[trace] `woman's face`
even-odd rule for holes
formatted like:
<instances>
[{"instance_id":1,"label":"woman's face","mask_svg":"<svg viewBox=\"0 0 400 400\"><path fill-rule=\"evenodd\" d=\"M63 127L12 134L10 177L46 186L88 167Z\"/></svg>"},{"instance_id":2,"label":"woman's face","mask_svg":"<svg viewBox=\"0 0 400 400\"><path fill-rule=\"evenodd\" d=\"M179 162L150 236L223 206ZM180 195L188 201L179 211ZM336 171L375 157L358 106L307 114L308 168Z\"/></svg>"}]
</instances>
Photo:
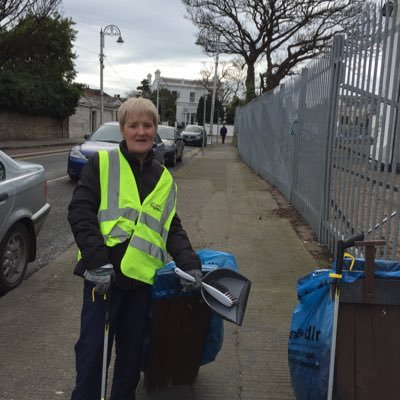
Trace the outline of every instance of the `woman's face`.
<instances>
[{"instance_id":1,"label":"woman's face","mask_svg":"<svg viewBox=\"0 0 400 400\"><path fill-rule=\"evenodd\" d=\"M142 161L146 158L147 153L152 149L156 131L155 126L151 117L145 114L139 114L135 112L128 115L126 120L121 130L122 137L126 140L128 151L134 153L137 158Z\"/></svg>"}]
</instances>

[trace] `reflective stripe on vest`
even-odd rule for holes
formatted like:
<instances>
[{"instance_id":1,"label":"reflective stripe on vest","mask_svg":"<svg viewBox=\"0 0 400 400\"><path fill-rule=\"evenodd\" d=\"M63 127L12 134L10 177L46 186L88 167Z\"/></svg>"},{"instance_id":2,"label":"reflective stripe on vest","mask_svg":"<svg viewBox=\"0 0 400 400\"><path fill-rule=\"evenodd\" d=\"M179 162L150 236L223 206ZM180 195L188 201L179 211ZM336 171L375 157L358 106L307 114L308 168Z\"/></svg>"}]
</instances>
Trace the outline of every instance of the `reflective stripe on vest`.
<instances>
[{"instance_id":1,"label":"reflective stripe on vest","mask_svg":"<svg viewBox=\"0 0 400 400\"><path fill-rule=\"evenodd\" d=\"M176 186L170 173L165 167L155 188L141 203L140 198L133 173L127 161L119 150L99 151L100 167L100 177L101 201L98 213L100 228L107 246L113 246L126 240L130 237L129 245L121 262L121 271L127 276L148 283L152 284L156 270L164 266L167 260L166 242L172 219L176 211Z\"/></svg>"},{"instance_id":2,"label":"reflective stripe on vest","mask_svg":"<svg viewBox=\"0 0 400 400\"><path fill-rule=\"evenodd\" d=\"M114 246L127 240L133 233L139 213L137 205L140 204L140 198L135 184L127 186L132 189L127 201L124 204L125 197L121 198L120 189L124 183L121 179L121 164L120 157L122 157L130 170L129 164L119 151L99 151L100 180L101 198L98 214L100 228L107 246Z\"/></svg>"}]
</instances>

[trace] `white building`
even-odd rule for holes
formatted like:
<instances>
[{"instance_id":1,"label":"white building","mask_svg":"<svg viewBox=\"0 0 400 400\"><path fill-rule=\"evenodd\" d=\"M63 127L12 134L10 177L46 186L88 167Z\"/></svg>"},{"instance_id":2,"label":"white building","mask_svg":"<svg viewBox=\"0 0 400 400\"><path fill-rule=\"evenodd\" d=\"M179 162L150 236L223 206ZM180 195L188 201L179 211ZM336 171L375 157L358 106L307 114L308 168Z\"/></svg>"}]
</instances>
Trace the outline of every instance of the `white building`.
<instances>
[{"instance_id":1,"label":"white building","mask_svg":"<svg viewBox=\"0 0 400 400\"><path fill-rule=\"evenodd\" d=\"M197 121L196 116L199 99L206 93L206 89L200 85L199 81L193 80L172 78L161 76L161 72L158 68L155 72L154 82L152 79L152 75L148 74L147 78L149 82L149 85L152 91L156 91L158 87L161 88L166 88L177 96L176 105L176 119L177 123L192 124L200 123L203 121Z\"/></svg>"}]
</instances>

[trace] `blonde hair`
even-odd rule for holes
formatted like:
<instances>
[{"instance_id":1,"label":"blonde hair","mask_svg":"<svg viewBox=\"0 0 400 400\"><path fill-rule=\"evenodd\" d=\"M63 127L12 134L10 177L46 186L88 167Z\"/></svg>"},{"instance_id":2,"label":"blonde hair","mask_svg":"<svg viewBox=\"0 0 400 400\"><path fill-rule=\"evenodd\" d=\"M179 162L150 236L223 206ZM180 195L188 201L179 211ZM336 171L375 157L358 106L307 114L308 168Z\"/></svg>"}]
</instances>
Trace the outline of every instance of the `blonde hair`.
<instances>
[{"instance_id":1,"label":"blonde hair","mask_svg":"<svg viewBox=\"0 0 400 400\"><path fill-rule=\"evenodd\" d=\"M127 99L118 109L118 117L120 128L122 129L126 121L128 115L132 113L136 113L140 115L144 114L150 117L157 131L158 123L158 114L157 110L155 106L149 99L132 97Z\"/></svg>"}]
</instances>

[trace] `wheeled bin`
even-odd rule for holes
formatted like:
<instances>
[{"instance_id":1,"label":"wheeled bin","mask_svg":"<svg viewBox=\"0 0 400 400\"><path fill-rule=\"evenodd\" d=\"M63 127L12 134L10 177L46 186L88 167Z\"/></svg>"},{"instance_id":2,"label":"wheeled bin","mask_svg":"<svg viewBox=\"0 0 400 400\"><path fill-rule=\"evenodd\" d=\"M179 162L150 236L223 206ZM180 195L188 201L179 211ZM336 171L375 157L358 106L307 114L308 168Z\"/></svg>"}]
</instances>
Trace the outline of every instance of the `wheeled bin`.
<instances>
[{"instance_id":1,"label":"wheeled bin","mask_svg":"<svg viewBox=\"0 0 400 400\"><path fill-rule=\"evenodd\" d=\"M382 242L360 242L354 244L365 247L365 259L354 259L354 266L349 258L344 260L343 270L338 272L336 264L332 270L317 270L298 280L297 290L299 301L292 315L288 347L288 358L291 380L296 399L301 400L321 400L325 399L344 400L373 400L384 399L392 400L400 398L400 380L398 374L397 362L400 357L400 342L398 333L400 325L400 262L374 259L376 249ZM340 286L340 291L332 290L332 284Z\"/></svg>"},{"instance_id":2,"label":"wheeled bin","mask_svg":"<svg viewBox=\"0 0 400 400\"><path fill-rule=\"evenodd\" d=\"M392 274L391 270L398 269L398 263L375 260L376 247L385 244L379 241L359 242L359 245L365 246L365 261L356 262L352 270L356 273L361 270L362 276L352 282L342 282L340 290L335 359L334 382L332 389L332 398L336 400L353 400L357 399L370 400L396 400L400 398L400 384L398 363L400 358L400 278L397 273Z\"/></svg>"},{"instance_id":3,"label":"wheeled bin","mask_svg":"<svg viewBox=\"0 0 400 400\"><path fill-rule=\"evenodd\" d=\"M144 376L144 385L147 391L182 384L193 384L198 374L200 366L214 361L222 346L223 340L223 319L218 313L219 307L212 307L212 301L201 295L199 291L183 292L179 279L174 271L175 263L171 262L157 272L152 291L152 309L150 317L149 331L146 340L143 366ZM222 273L226 279L234 279L230 276L241 277L237 272L237 266L234 256L228 253L205 249L197 252L202 263L203 281L207 275L215 274L215 270ZM239 296L239 304L229 310L228 314L224 319L231 320L236 309L241 315L240 324L245 310L250 283L247 279L243 277L243 283L240 279L243 296Z\"/></svg>"}]
</instances>

